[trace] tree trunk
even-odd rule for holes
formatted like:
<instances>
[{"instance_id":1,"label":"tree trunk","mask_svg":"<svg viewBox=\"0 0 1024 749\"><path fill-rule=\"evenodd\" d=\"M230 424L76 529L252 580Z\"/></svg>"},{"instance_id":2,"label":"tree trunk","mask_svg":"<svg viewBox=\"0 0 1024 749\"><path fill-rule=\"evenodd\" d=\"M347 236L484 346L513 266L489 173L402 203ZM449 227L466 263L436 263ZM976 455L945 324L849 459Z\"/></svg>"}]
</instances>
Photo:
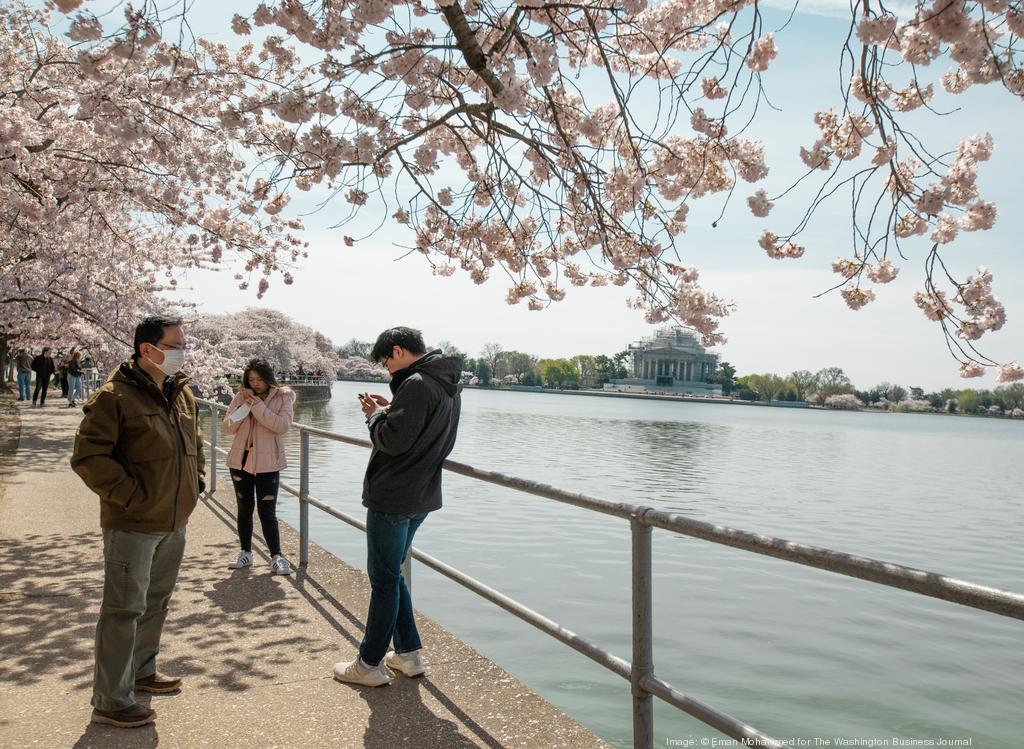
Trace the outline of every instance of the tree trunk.
<instances>
[{"instance_id":1,"label":"tree trunk","mask_svg":"<svg viewBox=\"0 0 1024 749\"><path fill-rule=\"evenodd\" d=\"M0 334L0 366L3 366L2 376L0 376L0 392L5 393L14 392L8 383L8 365L7 358L9 350L9 343L15 336L7 334Z\"/></svg>"}]
</instances>

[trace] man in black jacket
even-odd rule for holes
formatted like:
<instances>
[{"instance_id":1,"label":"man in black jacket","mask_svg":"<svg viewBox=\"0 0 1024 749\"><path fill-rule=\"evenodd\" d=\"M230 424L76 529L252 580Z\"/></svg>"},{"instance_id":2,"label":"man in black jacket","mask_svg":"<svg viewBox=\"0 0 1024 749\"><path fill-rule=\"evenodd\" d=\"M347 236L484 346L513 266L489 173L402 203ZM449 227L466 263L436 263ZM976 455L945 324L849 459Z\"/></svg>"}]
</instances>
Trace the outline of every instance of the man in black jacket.
<instances>
[{"instance_id":1,"label":"man in black jacket","mask_svg":"<svg viewBox=\"0 0 1024 749\"><path fill-rule=\"evenodd\" d=\"M49 347L44 347L41 354L35 357L32 362L32 369L36 374L35 387L32 400L33 407L37 405L37 400L40 407L44 406L50 381L56 371L55 362L51 356Z\"/></svg>"},{"instance_id":2,"label":"man in black jacket","mask_svg":"<svg viewBox=\"0 0 1024 749\"><path fill-rule=\"evenodd\" d=\"M362 498L367 511L368 574L372 589L364 636L356 660L334 664L334 675L339 681L379 687L392 681L390 667L412 677L426 673L409 590L400 571L416 532L428 513L442 507L441 471L443 463L455 445L461 407L460 362L437 351L427 353L420 331L399 326L380 333L370 357L390 371L393 402L379 395L359 395L373 447L364 482ZM393 641L395 652L387 654Z\"/></svg>"}]
</instances>

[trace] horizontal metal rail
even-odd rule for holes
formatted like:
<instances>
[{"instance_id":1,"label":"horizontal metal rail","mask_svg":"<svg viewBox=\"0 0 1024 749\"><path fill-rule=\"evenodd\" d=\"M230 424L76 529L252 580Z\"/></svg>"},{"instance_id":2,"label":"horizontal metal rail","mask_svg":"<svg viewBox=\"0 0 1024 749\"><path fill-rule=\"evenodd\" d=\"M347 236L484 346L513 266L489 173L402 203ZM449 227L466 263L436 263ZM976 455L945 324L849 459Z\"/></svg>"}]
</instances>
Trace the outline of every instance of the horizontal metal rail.
<instances>
[{"instance_id":1,"label":"horizontal metal rail","mask_svg":"<svg viewBox=\"0 0 1024 749\"><path fill-rule=\"evenodd\" d=\"M648 699L654 695L745 745L788 749L788 745L765 735L750 726L695 699L653 675L650 593L652 573L650 562L650 529L661 529L964 605L1018 619L1024 619L1024 595L980 585L914 568L718 525L641 505L613 501L447 460L443 467L453 473L631 521L633 540L633 629L634 659L631 663L496 590L416 548L410 549L410 556L633 683L634 704L634 745L647 748L653 747L653 716ZM297 423L301 441L299 489L283 482L280 487L300 500L300 565L308 564L308 505L365 532L365 523L309 494L309 436L313 436L369 449L373 447L369 441ZM216 456L227 452L216 447L218 413L226 408L222 404L200 399L214 414L210 443L214 454L214 475Z\"/></svg>"},{"instance_id":2,"label":"horizontal metal rail","mask_svg":"<svg viewBox=\"0 0 1024 749\"><path fill-rule=\"evenodd\" d=\"M296 384L308 384L325 386L329 386L332 382L332 378L326 375L279 375L278 379L283 385Z\"/></svg>"},{"instance_id":3,"label":"horizontal metal rail","mask_svg":"<svg viewBox=\"0 0 1024 749\"><path fill-rule=\"evenodd\" d=\"M580 493L570 492L537 482L477 468L449 460L443 465L451 472L560 502L626 519L638 516L644 524L719 544L741 549L917 593L1019 619L1024 619L1024 595L985 586L910 567L724 526L640 505L612 501Z\"/></svg>"}]
</instances>

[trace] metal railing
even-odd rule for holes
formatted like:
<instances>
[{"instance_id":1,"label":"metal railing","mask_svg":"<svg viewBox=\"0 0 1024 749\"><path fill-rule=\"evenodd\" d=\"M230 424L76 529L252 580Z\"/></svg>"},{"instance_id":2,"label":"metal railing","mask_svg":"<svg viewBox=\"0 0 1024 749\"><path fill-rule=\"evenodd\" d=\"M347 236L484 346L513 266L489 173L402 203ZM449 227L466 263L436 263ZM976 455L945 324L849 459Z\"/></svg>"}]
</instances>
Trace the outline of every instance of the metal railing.
<instances>
[{"instance_id":1,"label":"metal railing","mask_svg":"<svg viewBox=\"0 0 1024 749\"><path fill-rule=\"evenodd\" d=\"M305 384L327 386L331 386L332 378L326 375L311 375L307 374L301 375L284 374L279 376L278 378L282 384Z\"/></svg>"},{"instance_id":2,"label":"metal railing","mask_svg":"<svg viewBox=\"0 0 1024 749\"><path fill-rule=\"evenodd\" d=\"M447 460L443 468L467 477L630 521L632 541L632 661L627 661L496 590L412 546L410 556L586 656L630 682L633 702L633 736L635 749L654 749L653 696L658 697L746 746L776 749L790 749L789 745L768 736L741 721L687 695L654 674L652 606L652 530L656 528L936 598L1024 621L1024 595L984 586L935 573L719 525L646 506L607 500ZM309 565L309 509L310 505L365 532L365 523L309 494L309 448L311 436L371 449L371 442L302 424L292 425L300 434L300 487L281 483L280 487L299 499L300 567ZM215 493L217 456L228 451L218 448L219 413L227 407L211 401L201 400L212 412L210 435L211 461L209 493ZM411 586L411 563L408 558L402 568L407 581Z\"/></svg>"},{"instance_id":3,"label":"metal railing","mask_svg":"<svg viewBox=\"0 0 1024 749\"><path fill-rule=\"evenodd\" d=\"M96 368L92 367L83 368L83 386L85 399L90 397L94 390L102 385L103 381L99 372Z\"/></svg>"}]
</instances>

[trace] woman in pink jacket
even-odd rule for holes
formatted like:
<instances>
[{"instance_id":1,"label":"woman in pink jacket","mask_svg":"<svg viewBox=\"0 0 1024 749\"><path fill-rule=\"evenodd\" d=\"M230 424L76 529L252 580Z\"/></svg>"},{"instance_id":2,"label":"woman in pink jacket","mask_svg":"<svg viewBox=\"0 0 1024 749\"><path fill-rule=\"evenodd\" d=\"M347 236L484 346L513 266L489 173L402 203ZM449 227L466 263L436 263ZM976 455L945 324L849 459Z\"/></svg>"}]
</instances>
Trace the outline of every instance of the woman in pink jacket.
<instances>
[{"instance_id":1,"label":"woman in pink jacket","mask_svg":"<svg viewBox=\"0 0 1024 749\"><path fill-rule=\"evenodd\" d=\"M232 401L222 422L223 432L235 435L226 461L234 484L237 503L237 523L241 549L228 566L234 570L252 565L253 510L257 508L263 532L271 557L271 573L276 574L291 574L291 564L281 553L276 507L281 471L287 466L283 437L291 427L295 394L292 390L278 385L272 368L266 360L257 358L247 364L240 389Z\"/></svg>"}]
</instances>

